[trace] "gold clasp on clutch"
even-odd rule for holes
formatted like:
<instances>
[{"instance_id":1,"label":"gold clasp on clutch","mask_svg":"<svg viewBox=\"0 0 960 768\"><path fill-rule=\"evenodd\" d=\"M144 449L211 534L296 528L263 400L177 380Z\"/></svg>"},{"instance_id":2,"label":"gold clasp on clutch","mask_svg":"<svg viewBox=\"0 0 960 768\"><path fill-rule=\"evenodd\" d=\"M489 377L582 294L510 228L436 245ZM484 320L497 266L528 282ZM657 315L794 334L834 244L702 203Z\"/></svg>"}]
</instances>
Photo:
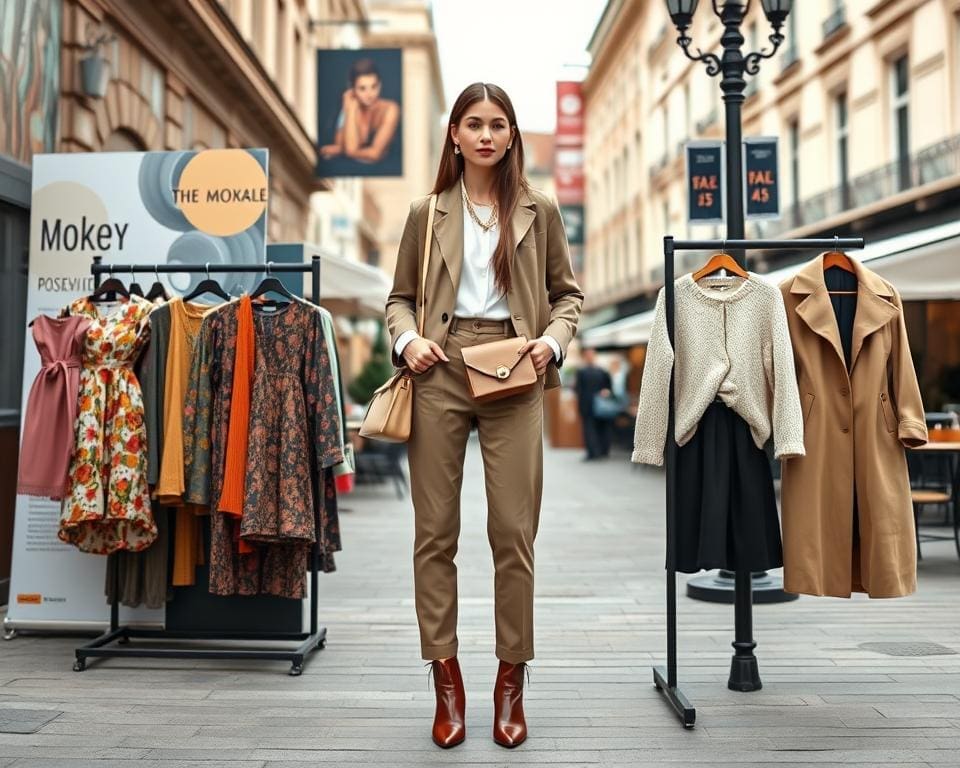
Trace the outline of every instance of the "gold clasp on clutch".
<instances>
[{"instance_id":1,"label":"gold clasp on clutch","mask_svg":"<svg viewBox=\"0 0 960 768\"><path fill-rule=\"evenodd\" d=\"M496 372L498 379L504 379L508 378L510 373L509 369L505 366L500 365L497 369Z\"/></svg>"}]
</instances>

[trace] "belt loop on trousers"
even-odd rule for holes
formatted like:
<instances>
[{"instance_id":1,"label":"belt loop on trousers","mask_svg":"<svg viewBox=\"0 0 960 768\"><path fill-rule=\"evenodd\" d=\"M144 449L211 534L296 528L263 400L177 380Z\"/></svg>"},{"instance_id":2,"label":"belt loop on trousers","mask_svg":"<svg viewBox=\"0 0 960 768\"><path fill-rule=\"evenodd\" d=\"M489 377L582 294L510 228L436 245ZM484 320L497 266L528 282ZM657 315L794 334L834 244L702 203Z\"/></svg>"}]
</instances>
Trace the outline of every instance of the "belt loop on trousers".
<instances>
[{"instance_id":1,"label":"belt loop on trousers","mask_svg":"<svg viewBox=\"0 0 960 768\"><path fill-rule=\"evenodd\" d=\"M495 320L479 318L453 317L450 328L453 331L462 330L477 333L495 333L507 335L511 334L512 326L510 320Z\"/></svg>"}]
</instances>

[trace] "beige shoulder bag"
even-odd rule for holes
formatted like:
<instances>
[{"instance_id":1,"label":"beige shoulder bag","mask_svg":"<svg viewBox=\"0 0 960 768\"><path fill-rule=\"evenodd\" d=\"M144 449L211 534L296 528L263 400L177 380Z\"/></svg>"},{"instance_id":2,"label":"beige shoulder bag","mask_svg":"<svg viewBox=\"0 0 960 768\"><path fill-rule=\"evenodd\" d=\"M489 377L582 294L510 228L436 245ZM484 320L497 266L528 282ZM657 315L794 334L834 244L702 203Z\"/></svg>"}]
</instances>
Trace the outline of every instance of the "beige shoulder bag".
<instances>
[{"instance_id":1,"label":"beige shoulder bag","mask_svg":"<svg viewBox=\"0 0 960 768\"><path fill-rule=\"evenodd\" d=\"M359 432L360 436L390 443L404 443L410 438L413 413L413 375L407 367L401 367L391 378L375 391L365 415ZM430 258L434 216L437 200L436 195L432 195L430 199L423 256L421 267L420 305L418 332L422 338L424 329L424 311L426 282Z\"/></svg>"}]
</instances>

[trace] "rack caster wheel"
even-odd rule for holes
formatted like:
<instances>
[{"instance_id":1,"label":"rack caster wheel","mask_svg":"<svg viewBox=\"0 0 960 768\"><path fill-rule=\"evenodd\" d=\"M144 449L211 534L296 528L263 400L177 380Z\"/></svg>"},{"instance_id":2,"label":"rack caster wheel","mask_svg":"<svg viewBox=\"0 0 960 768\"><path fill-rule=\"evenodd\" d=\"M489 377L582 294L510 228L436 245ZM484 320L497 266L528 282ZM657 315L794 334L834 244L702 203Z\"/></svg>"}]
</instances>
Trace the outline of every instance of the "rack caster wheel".
<instances>
[{"instance_id":1,"label":"rack caster wheel","mask_svg":"<svg viewBox=\"0 0 960 768\"><path fill-rule=\"evenodd\" d=\"M291 666L289 673L290 676L298 676L302 675L303 668L302 664L295 664Z\"/></svg>"},{"instance_id":2,"label":"rack caster wheel","mask_svg":"<svg viewBox=\"0 0 960 768\"><path fill-rule=\"evenodd\" d=\"M322 650L325 648L326 644L326 640L324 638L322 641L321 639L317 645L317 650Z\"/></svg>"},{"instance_id":3,"label":"rack caster wheel","mask_svg":"<svg viewBox=\"0 0 960 768\"><path fill-rule=\"evenodd\" d=\"M118 645L129 645L130 643L130 638L126 636L121 636L117 641Z\"/></svg>"},{"instance_id":4,"label":"rack caster wheel","mask_svg":"<svg viewBox=\"0 0 960 768\"><path fill-rule=\"evenodd\" d=\"M78 659L73 663L73 671L77 673L85 671L86 667L86 661Z\"/></svg>"},{"instance_id":5,"label":"rack caster wheel","mask_svg":"<svg viewBox=\"0 0 960 768\"><path fill-rule=\"evenodd\" d=\"M11 641L17 637L17 633L15 629L10 629L4 633L3 638L4 641Z\"/></svg>"}]
</instances>

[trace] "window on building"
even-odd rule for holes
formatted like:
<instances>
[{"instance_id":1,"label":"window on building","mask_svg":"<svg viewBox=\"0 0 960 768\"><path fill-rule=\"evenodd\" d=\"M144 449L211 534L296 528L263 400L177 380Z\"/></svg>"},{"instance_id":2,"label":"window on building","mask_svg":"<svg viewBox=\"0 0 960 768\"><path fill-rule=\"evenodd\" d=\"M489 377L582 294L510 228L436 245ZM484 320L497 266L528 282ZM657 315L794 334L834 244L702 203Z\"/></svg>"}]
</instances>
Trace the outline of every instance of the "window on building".
<instances>
[{"instance_id":1,"label":"window on building","mask_svg":"<svg viewBox=\"0 0 960 768\"><path fill-rule=\"evenodd\" d=\"M648 276L644 271L644 244L642 234L642 221L638 218L635 223L636 253L636 264L638 276L644 281L648 280Z\"/></svg>"},{"instance_id":2,"label":"window on building","mask_svg":"<svg viewBox=\"0 0 960 768\"><path fill-rule=\"evenodd\" d=\"M796 226L802 223L800 200L800 142L799 123L798 119L793 119L788 125L789 157L791 173L791 200L795 218L792 223Z\"/></svg>"},{"instance_id":3,"label":"window on building","mask_svg":"<svg viewBox=\"0 0 960 768\"><path fill-rule=\"evenodd\" d=\"M277 22L275 38L276 65L275 72L276 82L281 92L285 94L289 94L288 71L289 49L287 37L287 15L286 4L284 0L277 0L276 18Z\"/></svg>"},{"instance_id":4,"label":"window on building","mask_svg":"<svg viewBox=\"0 0 960 768\"><path fill-rule=\"evenodd\" d=\"M664 144L663 155L664 158L668 157L670 149L670 137L669 114L669 103L665 101L662 109L663 129L663 140Z\"/></svg>"},{"instance_id":5,"label":"window on building","mask_svg":"<svg viewBox=\"0 0 960 768\"><path fill-rule=\"evenodd\" d=\"M849 135L848 112L848 95L844 92L835 97L834 101L836 124L837 156L837 167L838 181L841 191L842 206L846 211L850 206L849 169L849 150L848 141Z\"/></svg>"},{"instance_id":6,"label":"window on building","mask_svg":"<svg viewBox=\"0 0 960 768\"><path fill-rule=\"evenodd\" d=\"M262 60L265 56L266 50L266 29L267 25L266 12L267 6L265 2L260 1L252 3L253 12L252 23L253 41L258 54Z\"/></svg>"},{"instance_id":7,"label":"window on building","mask_svg":"<svg viewBox=\"0 0 960 768\"><path fill-rule=\"evenodd\" d=\"M625 146L622 151L621 164L621 205L624 206L628 203L628 187L630 175L630 168L628 151Z\"/></svg>"},{"instance_id":8,"label":"window on building","mask_svg":"<svg viewBox=\"0 0 960 768\"><path fill-rule=\"evenodd\" d=\"M29 210L0 201L0 424L7 426L20 425L18 416L21 405L24 343L25 335L29 234Z\"/></svg>"},{"instance_id":9,"label":"window on building","mask_svg":"<svg viewBox=\"0 0 960 768\"><path fill-rule=\"evenodd\" d=\"M182 139L182 148L189 149L193 148L195 119L194 114L194 107L192 99L187 95L183 102Z\"/></svg>"},{"instance_id":10,"label":"window on building","mask_svg":"<svg viewBox=\"0 0 960 768\"><path fill-rule=\"evenodd\" d=\"M294 33L294 54L295 58L293 64L293 95L291 101L296 111L300 109L302 105L303 95L303 73L307 64L304 60L303 41L300 32L298 28Z\"/></svg>"},{"instance_id":11,"label":"window on building","mask_svg":"<svg viewBox=\"0 0 960 768\"><path fill-rule=\"evenodd\" d=\"M893 139L894 143L893 152L897 166L898 191L908 189L911 185L909 122L909 63L908 56L904 55L894 61L891 66L892 103Z\"/></svg>"},{"instance_id":12,"label":"window on building","mask_svg":"<svg viewBox=\"0 0 960 768\"><path fill-rule=\"evenodd\" d=\"M799 43L797 31L798 31L797 16L799 12L798 4L794 4L787 18L787 53L785 54L786 64L791 63L798 58Z\"/></svg>"}]
</instances>

